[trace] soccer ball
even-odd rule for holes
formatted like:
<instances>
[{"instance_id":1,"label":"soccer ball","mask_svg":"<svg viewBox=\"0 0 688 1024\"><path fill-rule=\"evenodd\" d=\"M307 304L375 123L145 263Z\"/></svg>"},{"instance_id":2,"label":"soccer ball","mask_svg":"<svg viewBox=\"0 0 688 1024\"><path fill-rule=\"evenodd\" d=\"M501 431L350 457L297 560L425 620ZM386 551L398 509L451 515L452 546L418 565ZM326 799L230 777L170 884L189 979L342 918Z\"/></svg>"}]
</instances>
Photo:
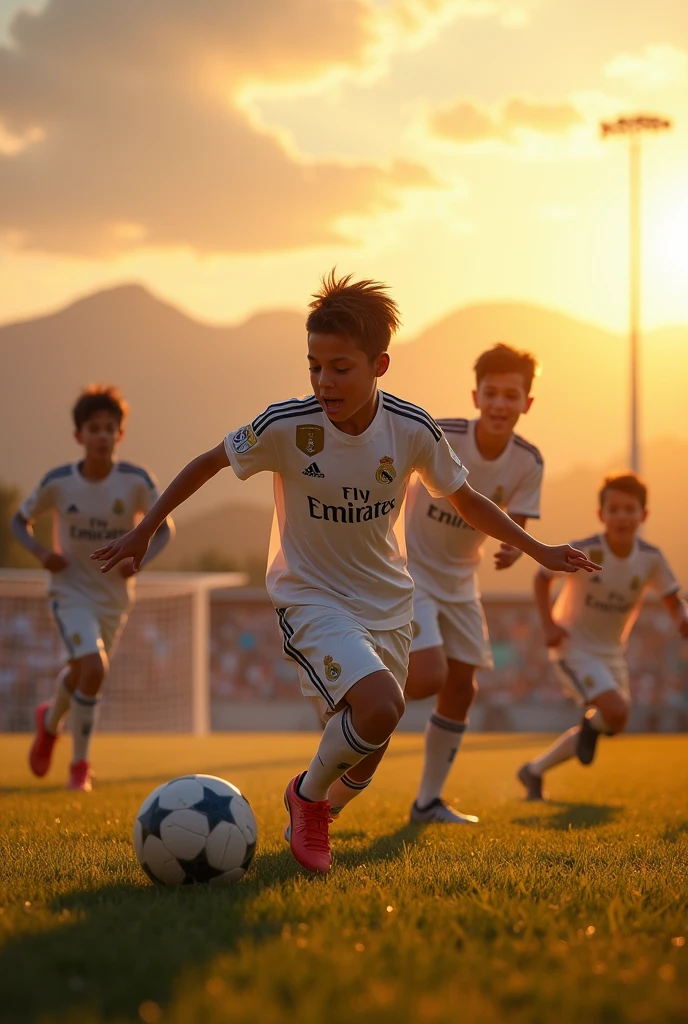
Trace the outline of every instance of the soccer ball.
<instances>
[{"instance_id":1,"label":"soccer ball","mask_svg":"<svg viewBox=\"0 0 688 1024\"><path fill-rule=\"evenodd\" d=\"M169 886L182 886L197 883L225 884L238 881L249 867L255 851L257 832L255 819L249 804L236 787L221 778L208 775L190 775L175 779L156 788L146 799L138 812L134 827L134 845L139 864L152 881Z\"/></svg>"}]
</instances>

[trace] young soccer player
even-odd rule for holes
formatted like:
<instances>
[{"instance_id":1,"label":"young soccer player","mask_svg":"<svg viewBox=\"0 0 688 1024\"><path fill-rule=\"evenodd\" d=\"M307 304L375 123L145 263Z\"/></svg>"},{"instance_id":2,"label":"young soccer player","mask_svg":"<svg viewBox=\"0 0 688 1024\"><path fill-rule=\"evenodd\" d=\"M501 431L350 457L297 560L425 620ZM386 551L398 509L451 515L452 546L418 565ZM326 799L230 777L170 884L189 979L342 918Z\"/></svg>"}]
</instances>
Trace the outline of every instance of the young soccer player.
<instances>
[{"instance_id":1,"label":"young soccer player","mask_svg":"<svg viewBox=\"0 0 688 1024\"><path fill-rule=\"evenodd\" d=\"M287 833L294 858L309 871L327 872L331 865L328 793L332 784L364 758L384 747L404 711L403 695L411 636L413 586L393 531L411 472L418 471L433 496L449 496L458 511L478 528L528 552L554 570L593 569L588 559L568 546L548 547L534 540L465 482L467 473L434 420L423 409L378 390L378 380L389 367L388 345L399 324L397 307L380 283L336 278L332 272L312 302L306 324L312 395L275 404L186 466L132 533L93 552L107 573L124 558L140 564L152 535L167 515L217 473L230 465L241 480L261 471L273 472L276 515L268 562L267 585L282 629L285 654L296 662L304 695L318 699L327 708L327 722L311 765L289 782L284 796L290 820Z\"/></svg>"},{"instance_id":2,"label":"young soccer player","mask_svg":"<svg viewBox=\"0 0 688 1024\"><path fill-rule=\"evenodd\" d=\"M487 535L460 516L451 501L434 498L417 477L408 488L405 521L408 568L415 582L413 636L405 697L410 700L436 696L435 709L426 725L424 759L419 788L410 813L410 821L455 824L478 823L475 816L461 814L443 801L441 794L461 743L476 690L475 670L492 666L491 649L476 576ZM537 449L513 432L519 419L532 405L531 387L538 366L534 356L499 343L481 354L474 366L477 381L472 400L480 415L474 419L443 419L438 422L470 474L471 487L508 511L508 515L523 528L528 518L538 518L543 462ZM334 785L329 796L336 814L371 782L377 759L371 757ZM509 568L522 553L517 547L503 543L495 558L497 569Z\"/></svg>"},{"instance_id":3,"label":"young soccer player","mask_svg":"<svg viewBox=\"0 0 688 1024\"><path fill-rule=\"evenodd\" d=\"M89 749L101 691L116 643L125 623L134 596L133 565L130 558L122 562L118 572L104 578L90 557L96 542L124 536L158 498L158 488L144 468L114 459L117 447L124 435L124 424L128 411L126 403L114 386L92 386L82 391L72 411L76 441L83 447L83 459L50 470L23 504L11 523L13 534L50 573L49 604L66 650L67 662L57 679L52 700L36 709L36 734L28 760L35 776L46 775L63 718L71 710L73 757L69 774L69 788L88 792L92 789ZM33 536L32 523L41 514L52 511L57 543L53 549L45 549ZM171 536L169 523L162 519L149 550L147 562L163 548Z\"/></svg>"},{"instance_id":4,"label":"young soccer player","mask_svg":"<svg viewBox=\"0 0 688 1024\"><path fill-rule=\"evenodd\" d=\"M680 588L660 550L636 535L647 516L647 490L645 484L631 472L606 477L599 492L599 516L605 531L575 543L594 561L603 565L603 573L566 579L552 609L550 592L554 573L543 566L535 577L535 596L552 662L563 685L585 709L581 724L565 732L551 747L519 769L518 776L529 800L543 800L542 780L544 773L575 756L584 766L592 763L600 733L611 736L623 731L627 721L630 699L628 671L624 656L624 646L640 611L644 595L649 589L659 595L683 637L688 637L688 610L679 595Z\"/></svg>"}]
</instances>

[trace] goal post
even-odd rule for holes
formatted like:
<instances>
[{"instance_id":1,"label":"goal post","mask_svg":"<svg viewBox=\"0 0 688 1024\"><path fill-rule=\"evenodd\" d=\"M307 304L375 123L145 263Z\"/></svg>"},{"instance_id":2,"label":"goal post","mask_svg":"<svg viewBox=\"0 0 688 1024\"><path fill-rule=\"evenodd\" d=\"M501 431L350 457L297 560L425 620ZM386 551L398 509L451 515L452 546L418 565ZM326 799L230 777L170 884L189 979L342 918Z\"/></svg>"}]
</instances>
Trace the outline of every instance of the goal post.
<instances>
[{"instance_id":1,"label":"goal post","mask_svg":"<svg viewBox=\"0 0 688 1024\"><path fill-rule=\"evenodd\" d=\"M242 587L248 582L245 573L208 573L143 571L137 578L136 601L112 661L103 696L100 730L119 732L190 732L201 736L210 731L210 593L214 590ZM0 731L32 731L34 706L51 696L57 672L65 660L65 652L47 603L48 574L40 570L0 569Z\"/></svg>"}]
</instances>

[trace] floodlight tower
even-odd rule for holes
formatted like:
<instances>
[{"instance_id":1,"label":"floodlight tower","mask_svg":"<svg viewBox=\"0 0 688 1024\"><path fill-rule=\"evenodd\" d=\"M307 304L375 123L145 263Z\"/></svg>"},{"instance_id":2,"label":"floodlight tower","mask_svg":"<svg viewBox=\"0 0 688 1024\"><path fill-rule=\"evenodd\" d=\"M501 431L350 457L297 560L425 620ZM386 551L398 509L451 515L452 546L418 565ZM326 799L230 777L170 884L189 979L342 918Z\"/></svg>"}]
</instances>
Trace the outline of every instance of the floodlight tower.
<instances>
[{"instance_id":1,"label":"floodlight tower","mask_svg":"<svg viewBox=\"0 0 688 1024\"><path fill-rule=\"evenodd\" d=\"M641 212L640 191L641 139L644 132L656 132L672 128L671 120L652 115L637 115L629 117L621 117L614 121L600 122L602 138L619 135L627 136L629 141L629 211L630 235L629 254L630 259L629 274L629 323L631 390L631 421L630 460L632 469L637 472L640 466L639 437L639 346L640 324L641 272L640 218Z\"/></svg>"}]
</instances>

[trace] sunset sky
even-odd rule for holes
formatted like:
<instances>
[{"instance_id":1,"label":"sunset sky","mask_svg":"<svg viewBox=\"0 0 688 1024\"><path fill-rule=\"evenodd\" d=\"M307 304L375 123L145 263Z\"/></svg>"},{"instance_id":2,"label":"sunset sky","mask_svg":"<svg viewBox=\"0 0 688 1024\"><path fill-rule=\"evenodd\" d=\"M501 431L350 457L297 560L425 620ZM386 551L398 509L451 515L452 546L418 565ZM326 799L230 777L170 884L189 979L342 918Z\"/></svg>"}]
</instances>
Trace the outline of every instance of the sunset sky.
<instances>
[{"instance_id":1,"label":"sunset sky","mask_svg":"<svg viewBox=\"0 0 688 1024\"><path fill-rule=\"evenodd\" d=\"M137 279L199 318L230 323L268 307L303 308L319 276L331 266L388 281L402 307L407 336L461 304L505 298L547 305L615 329L625 329L627 313L627 146L623 140L599 141L599 119L635 112L659 113L674 120L674 130L644 143L644 324L688 323L688 3L684 0L457 0L49 0L43 3L0 0L0 322L33 316L105 285Z\"/></svg>"}]
</instances>

